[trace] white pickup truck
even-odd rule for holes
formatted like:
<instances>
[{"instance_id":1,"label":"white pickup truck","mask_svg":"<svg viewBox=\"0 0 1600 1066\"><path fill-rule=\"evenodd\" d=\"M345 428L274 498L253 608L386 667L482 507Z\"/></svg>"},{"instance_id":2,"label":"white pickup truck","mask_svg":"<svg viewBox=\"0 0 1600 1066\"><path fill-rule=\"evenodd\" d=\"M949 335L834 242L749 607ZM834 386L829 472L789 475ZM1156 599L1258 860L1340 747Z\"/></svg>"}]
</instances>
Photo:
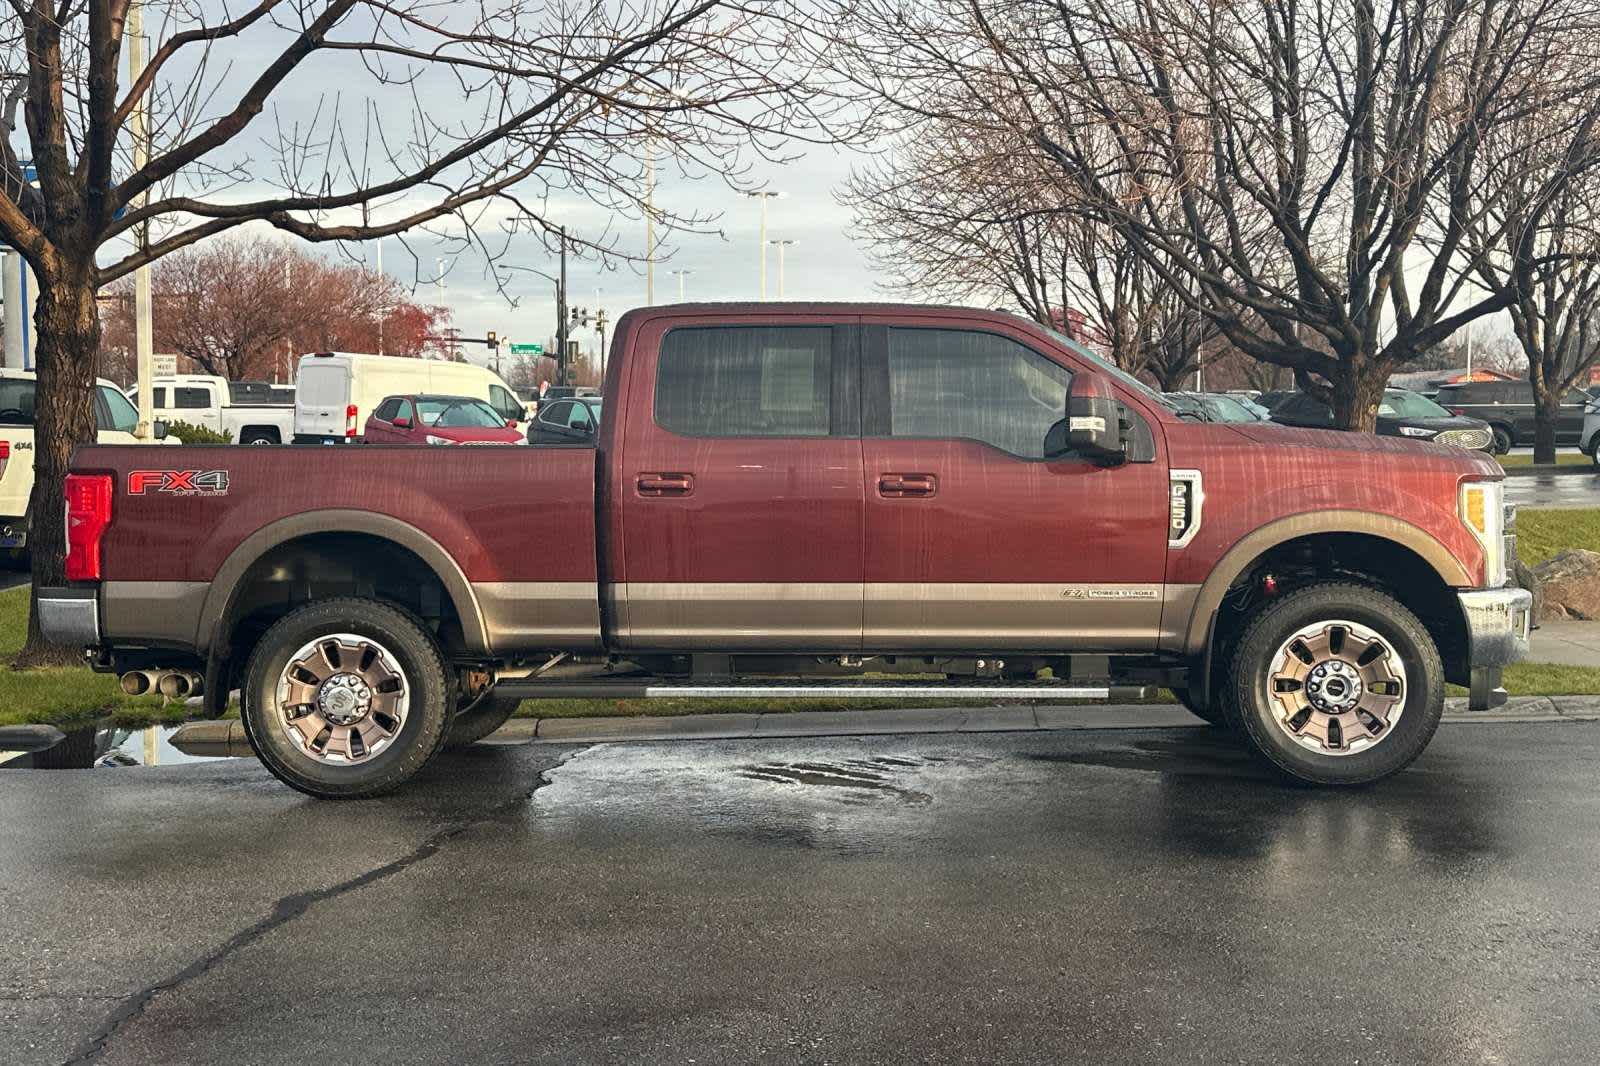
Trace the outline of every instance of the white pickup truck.
<instances>
[{"instance_id":1,"label":"white pickup truck","mask_svg":"<svg viewBox=\"0 0 1600 1066\"><path fill-rule=\"evenodd\" d=\"M230 435L235 444L262 445L286 443L292 438L294 417L294 390L292 386L277 386L264 382L238 382L212 375L176 375L155 377L152 382L154 415L157 419L186 422ZM128 398L137 404L135 392L129 389Z\"/></svg>"}]
</instances>

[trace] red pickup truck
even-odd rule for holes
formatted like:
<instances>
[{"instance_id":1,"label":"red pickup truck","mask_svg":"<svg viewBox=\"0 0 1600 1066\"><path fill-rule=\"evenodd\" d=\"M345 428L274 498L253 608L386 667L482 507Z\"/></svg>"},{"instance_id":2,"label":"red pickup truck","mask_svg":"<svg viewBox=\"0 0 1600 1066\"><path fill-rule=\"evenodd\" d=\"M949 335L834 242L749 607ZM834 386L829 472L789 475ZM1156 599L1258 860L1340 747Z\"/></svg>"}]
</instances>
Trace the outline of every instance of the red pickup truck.
<instances>
[{"instance_id":1,"label":"red pickup truck","mask_svg":"<svg viewBox=\"0 0 1600 1066\"><path fill-rule=\"evenodd\" d=\"M322 797L370 796L404 782L446 744L469 742L499 725L520 700L538 697L779 694L1084 698L1152 685L1172 687L1198 715L1230 730L1285 775L1326 785L1369 782L1405 767L1427 744L1441 716L1446 680L1468 685L1479 708L1504 698L1499 668L1526 653L1530 594L1506 583L1513 524L1494 461L1463 449L1324 430L1189 421L1155 392L1062 337L1007 313L910 305L679 305L631 312L617 324L597 439L499 449L296 449L84 447L69 478L69 586L39 592L40 621L54 641L84 645L97 668L119 672L128 691L203 692L212 712L237 688L255 752L287 784Z\"/></svg>"}]
</instances>

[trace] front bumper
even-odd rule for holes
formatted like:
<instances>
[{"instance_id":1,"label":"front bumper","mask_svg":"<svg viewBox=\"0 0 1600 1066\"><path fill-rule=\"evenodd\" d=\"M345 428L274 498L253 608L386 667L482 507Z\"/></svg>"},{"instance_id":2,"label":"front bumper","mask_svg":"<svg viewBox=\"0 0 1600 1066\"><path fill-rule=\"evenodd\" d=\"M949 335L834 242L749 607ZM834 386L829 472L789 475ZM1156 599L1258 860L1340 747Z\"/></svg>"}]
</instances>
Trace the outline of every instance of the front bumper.
<instances>
[{"instance_id":1,"label":"front bumper","mask_svg":"<svg viewBox=\"0 0 1600 1066\"><path fill-rule=\"evenodd\" d=\"M1471 710L1487 710L1505 703L1507 696L1501 684L1502 667L1523 659L1528 655L1532 622L1532 594L1528 590L1514 587L1495 589L1461 591L1458 596L1465 621L1468 640L1467 660L1470 671L1469 706Z\"/></svg>"},{"instance_id":2,"label":"front bumper","mask_svg":"<svg viewBox=\"0 0 1600 1066\"><path fill-rule=\"evenodd\" d=\"M40 627L46 639L53 644L72 647L93 647L100 643L99 619L97 590L92 588L42 588L38 590L37 607Z\"/></svg>"}]
</instances>

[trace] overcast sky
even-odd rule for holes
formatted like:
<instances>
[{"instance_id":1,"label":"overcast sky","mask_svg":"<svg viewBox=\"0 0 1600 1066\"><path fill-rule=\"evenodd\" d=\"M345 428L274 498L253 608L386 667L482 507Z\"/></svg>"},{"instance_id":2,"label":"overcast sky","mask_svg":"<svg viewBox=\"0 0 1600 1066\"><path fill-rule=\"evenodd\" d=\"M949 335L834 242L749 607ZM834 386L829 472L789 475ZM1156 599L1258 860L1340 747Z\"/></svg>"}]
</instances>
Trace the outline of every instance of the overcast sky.
<instances>
[{"instance_id":1,"label":"overcast sky","mask_svg":"<svg viewBox=\"0 0 1600 1066\"><path fill-rule=\"evenodd\" d=\"M768 238L795 240L785 251L785 299L880 299L879 278L849 235L850 212L835 202L835 189L848 177L852 157L820 147L794 163L756 166L752 176L784 195L768 202ZM695 213L720 213L718 234L680 233L666 237L656 265L656 303L678 300L678 278L670 272L681 267L691 272L683 281L687 300L753 300L759 298L759 204L715 179L684 181L662 162L656 199L663 209ZM451 262L445 275L442 298L463 336L482 337L488 329L514 341L545 342L555 330L554 292L550 282L532 273L520 273L509 289L518 302L514 308L496 288L481 254ZM570 304L593 309L597 298L612 323L625 310L647 303L643 264L618 262L605 269L592 258L569 257ZM619 245L643 254L646 230L642 220L614 217L587 204L570 204L570 219L562 219L559 203L551 213L551 222L566 222L575 233L595 230L609 219ZM532 237L518 237L506 263L556 273L556 257ZM411 252L393 238L384 244L384 270L410 285L419 267ZM438 250L427 238L411 239L424 279L433 276ZM778 296L778 248L768 247L768 296ZM441 300L437 285L418 284L416 300L431 304ZM590 349L597 340L592 328L574 334ZM468 347L465 354L475 362L484 362L487 353L480 347Z\"/></svg>"}]
</instances>

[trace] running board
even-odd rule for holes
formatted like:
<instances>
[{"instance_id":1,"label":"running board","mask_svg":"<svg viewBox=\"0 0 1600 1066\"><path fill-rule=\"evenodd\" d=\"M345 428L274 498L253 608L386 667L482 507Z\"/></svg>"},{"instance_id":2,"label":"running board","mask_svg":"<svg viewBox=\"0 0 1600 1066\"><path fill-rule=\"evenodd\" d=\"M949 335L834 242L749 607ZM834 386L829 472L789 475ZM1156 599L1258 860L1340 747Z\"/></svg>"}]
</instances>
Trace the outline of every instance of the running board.
<instances>
[{"instance_id":1,"label":"running board","mask_svg":"<svg viewBox=\"0 0 1600 1066\"><path fill-rule=\"evenodd\" d=\"M980 681L932 683L863 682L859 683L725 682L638 680L547 681L505 680L495 686L497 696L525 700L548 699L640 699L685 698L773 699L794 698L842 699L848 698L897 699L1024 699L1045 700L1140 699L1147 693L1143 686L1079 685L1069 683Z\"/></svg>"}]
</instances>

